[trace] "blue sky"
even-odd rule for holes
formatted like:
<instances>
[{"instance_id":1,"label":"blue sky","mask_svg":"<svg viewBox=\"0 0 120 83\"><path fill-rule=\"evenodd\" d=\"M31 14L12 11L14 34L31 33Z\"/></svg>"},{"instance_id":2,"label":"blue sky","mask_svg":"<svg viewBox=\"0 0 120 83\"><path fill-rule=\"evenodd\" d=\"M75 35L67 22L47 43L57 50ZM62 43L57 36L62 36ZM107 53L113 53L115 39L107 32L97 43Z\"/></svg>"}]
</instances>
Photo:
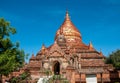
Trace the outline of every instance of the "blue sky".
<instances>
[{"instance_id":1,"label":"blue sky","mask_svg":"<svg viewBox=\"0 0 120 83\"><path fill-rule=\"evenodd\" d=\"M82 35L82 39L84 43L88 45L90 41L92 41L94 48L100 52L100 48L105 56L106 56L110 54L111 52L117 50L115 49L120 49L120 0L0 0L0 17L4 17L6 20L10 21L11 25L17 29L17 34L11 37L14 42L19 40L20 44L20 48L25 50L25 52L30 54L30 58L32 53L36 54L40 49L43 43L48 47L49 46L54 42L55 33L63 22L64 21L66 9L68 9L71 19L75 26L78 28Z\"/></svg>"}]
</instances>

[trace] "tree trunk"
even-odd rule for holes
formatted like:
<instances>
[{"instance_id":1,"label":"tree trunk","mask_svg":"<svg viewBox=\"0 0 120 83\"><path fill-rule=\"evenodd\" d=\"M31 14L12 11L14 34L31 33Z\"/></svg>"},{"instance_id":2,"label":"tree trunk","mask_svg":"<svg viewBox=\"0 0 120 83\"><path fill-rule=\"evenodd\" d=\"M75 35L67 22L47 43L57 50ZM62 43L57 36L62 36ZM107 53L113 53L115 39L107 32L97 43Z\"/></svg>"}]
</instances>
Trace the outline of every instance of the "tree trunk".
<instances>
[{"instance_id":1,"label":"tree trunk","mask_svg":"<svg viewBox=\"0 0 120 83\"><path fill-rule=\"evenodd\" d=\"M2 75L0 73L0 83L2 83Z\"/></svg>"}]
</instances>

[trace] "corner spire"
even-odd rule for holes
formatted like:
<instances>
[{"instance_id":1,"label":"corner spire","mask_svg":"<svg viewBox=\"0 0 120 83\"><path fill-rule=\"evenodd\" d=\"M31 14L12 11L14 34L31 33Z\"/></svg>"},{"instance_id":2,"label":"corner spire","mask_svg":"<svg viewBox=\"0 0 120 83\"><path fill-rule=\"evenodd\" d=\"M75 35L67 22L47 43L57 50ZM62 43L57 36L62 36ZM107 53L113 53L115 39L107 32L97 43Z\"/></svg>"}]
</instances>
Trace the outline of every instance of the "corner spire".
<instances>
[{"instance_id":1,"label":"corner spire","mask_svg":"<svg viewBox=\"0 0 120 83\"><path fill-rule=\"evenodd\" d=\"M45 54L45 52L46 48L44 44L43 44L41 48L41 53L44 54Z\"/></svg>"},{"instance_id":2,"label":"corner spire","mask_svg":"<svg viewBox=\"0 0 120 83\"><path fill-rule=\"evenodd\" d=\"M32 54L32 57L34 57L34 54Z\"/></svg>"},{"instance_id":3,"label":"corner spire","mask_svg":"<svg viewBox=\"0 0 120 83\"><path fill-rule=\"evenodd\" d=\"M92 50L94 49L92 44L90 40L89 47L89 49Z\"/></svg>"},{"instance_id":4,"label":"corner spire","mask_svg":"<svg viewBox=\"0 0 120 83\"><path fill-rule=\"evenodd\" d=\"M42 44L41 50L45 50L46 48L44 44Z\"/></svg>"},{"instance_id":5,"label":"corner spire","mask_svg":"<svg viewBox=\"0 0 120 83\"><path fill-rule=\"evenodd\" d=\"M101 54L99 55L103 55L101 48L99 53Z\"/></svg>"},{"instance_id":6,"label":"corner spire","mask_svg":"<svg viewBox=\"0 0 120 83\"><path fill-rule=\"evenodd\" d=\"M34 53L33 55L32 53L31 60L35 59Z\"/></svg>"}]
</instances>

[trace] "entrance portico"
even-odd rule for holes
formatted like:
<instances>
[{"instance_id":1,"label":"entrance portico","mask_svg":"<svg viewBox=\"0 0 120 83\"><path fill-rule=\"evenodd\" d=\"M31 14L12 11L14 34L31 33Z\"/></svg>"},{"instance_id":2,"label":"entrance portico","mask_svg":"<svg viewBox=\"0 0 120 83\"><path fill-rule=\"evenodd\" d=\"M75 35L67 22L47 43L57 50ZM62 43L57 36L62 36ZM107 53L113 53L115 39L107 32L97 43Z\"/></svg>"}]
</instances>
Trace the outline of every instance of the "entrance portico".
<instances>
[{"instance_id":1,"label":"entrance portico","mask_svg":"<svg viewBox=\"0 0 120 83\"><path fill-rule=\"evenodd\" d=\"M53 71L55 75L59 75L60 73L60 63L57 61L55 61L53 65Z\"/></svg>"}]
</instances>

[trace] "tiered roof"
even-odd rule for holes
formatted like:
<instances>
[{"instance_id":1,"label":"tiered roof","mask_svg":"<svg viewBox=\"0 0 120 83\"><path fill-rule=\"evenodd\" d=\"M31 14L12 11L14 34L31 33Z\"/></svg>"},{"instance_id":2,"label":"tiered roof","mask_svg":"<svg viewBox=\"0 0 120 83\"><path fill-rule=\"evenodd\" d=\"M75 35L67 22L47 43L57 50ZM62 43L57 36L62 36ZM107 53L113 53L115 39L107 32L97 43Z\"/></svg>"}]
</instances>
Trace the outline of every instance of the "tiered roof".
<instances>
[{"instance_id":1,"label":"tiered roof","mask_svg":"<svg viewBox=\"0 0 120 83\"><path fill-rule=\"evenodd\" d=\"M103 60L102 60L104 57L102 53L103 52L97 52L94 48L91 42L90 41L89 45L84 44L82 41L81 33L78 30L74 25L70 19L68 12L67 10L65 19L63 23L60 27L56 33L54 44L50 45L52 46L46 47L44 46L46 45L43 45L40 51L40 53L39 51L36 57L37 61L39 59L43 61L42 58L45 59L51 55L52 56L62 56L67 57L67 59L73 55L80 55L79 58L82 59L88 59L85 61L86 60L81 60L80 62L82 66L104 66ZM34 55L33 57L32 55L31 59L35 59ZM93 60L95 59L101 59L99 60ZM90 58L91 60L91 61L89 60Z\"/></svg>"}]
</instances>

